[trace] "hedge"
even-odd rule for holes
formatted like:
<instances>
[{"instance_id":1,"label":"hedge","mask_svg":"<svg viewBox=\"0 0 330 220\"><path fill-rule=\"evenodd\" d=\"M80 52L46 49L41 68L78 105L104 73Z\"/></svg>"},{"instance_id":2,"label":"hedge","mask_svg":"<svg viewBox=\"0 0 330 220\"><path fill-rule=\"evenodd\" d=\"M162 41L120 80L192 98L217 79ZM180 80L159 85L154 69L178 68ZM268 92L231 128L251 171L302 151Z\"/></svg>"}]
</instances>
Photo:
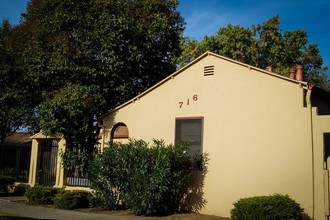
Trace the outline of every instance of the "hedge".
<instances>
[{"instance_id":1,"label":"hedge","mask_svg":"<svg viewBox=\"0 0 330 220\"><path fill-rule=\"evenodd\" d=\"M259 220L257 219L264 220L298 220L302 219L303 210L298 203L297 203L287 195L283 195L275 194L276 195L264 196L259 196L241 199L234 204L234 209L231 210L231 219L234 220Z\"/></svg>"},{"instance_id":2,"label":"hedge","mask_svg":"<svg viewBox=\"0 0 330 220\"><path fill-rule=\"evenodd\" d=\"M10 176L6 176L2 175L0 177L0 192L3 193L8 193L9 189L13 187L15 180L16 179Z\"/></svg>"},{"instance_id":3,"label":"hedge","mask_svg":"<svg viewBox=\"0 0 330 220\"><path fill-rule=\"evenodd\" d=\"M25 193L25 195L27 198L29 202L37 204L53 204L53 198L54 198L56 194L63 193L64 191L64 189L51 187L45 186L33 186L35 187L28 188Z\"/></svg>"},{"instance_id":4,"label":"hedge","mask_svg":"<svg viewBox=\"0 0 330 220\"><path fill-rule=\"evenodd\" d=\"M89 207L89 201L88 196L89 198L89 193L85 191L64 191L66 192L56 194L53 200L54 202L54 206L61 209L65 209L70 210L80 208L85 208Z\"/></svg>"}]
</instances>

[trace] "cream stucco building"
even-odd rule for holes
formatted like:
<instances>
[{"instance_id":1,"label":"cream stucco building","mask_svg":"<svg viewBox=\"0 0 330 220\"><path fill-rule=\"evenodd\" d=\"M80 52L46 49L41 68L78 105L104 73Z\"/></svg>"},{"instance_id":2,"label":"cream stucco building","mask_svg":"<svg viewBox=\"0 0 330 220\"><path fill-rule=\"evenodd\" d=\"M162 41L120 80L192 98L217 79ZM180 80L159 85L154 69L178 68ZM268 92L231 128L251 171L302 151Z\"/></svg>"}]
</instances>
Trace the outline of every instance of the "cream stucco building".
<instances>
[{"instance_id":1,"label":"cream stucco building","mask_svg":"<svg viewBox=\"0 0 330 220\"><path fill-rule=\"evenodd\" d=\"M330 94L319 88L302 81L285 77L208 52L133 99L101 117L103 123L101 144L101 148L106 147L106 143L111 140L125 141L129 138L142 139L150 141L154 138L164 140L168 143L174 143L185 138L193 141L191 151L208 152L209 161L203 187L205 206L199 211L203 213L229 217L234 202L241 198L260 195L287 194L300 204L312 219L329 219L329 184L328 157L330 153Z\"/></svg>"}]
</instances>

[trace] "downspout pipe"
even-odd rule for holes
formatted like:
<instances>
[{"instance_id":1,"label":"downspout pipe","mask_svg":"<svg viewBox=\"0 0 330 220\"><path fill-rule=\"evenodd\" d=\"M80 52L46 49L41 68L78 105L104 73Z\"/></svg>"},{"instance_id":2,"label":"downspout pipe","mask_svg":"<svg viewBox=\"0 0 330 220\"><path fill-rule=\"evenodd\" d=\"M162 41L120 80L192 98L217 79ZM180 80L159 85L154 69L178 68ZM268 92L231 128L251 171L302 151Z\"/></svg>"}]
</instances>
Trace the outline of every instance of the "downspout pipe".
<instances>
[{"instance_id":1,"label":"downspout pipe","mask_svg":"<svg viewBox=\"0 0 330 220\"><path fill-rule=\"evenodd\" d=\"M313 120L313 116L311 98L313 85L309 84L308 83L305 99L305 101L309 110L310 123L311 141L311 147L312 171L312 200L313 204L312 215L312 219L314 219L315 213L315 174L314 155L314 133Z\"/></svg>"}]
</instances>

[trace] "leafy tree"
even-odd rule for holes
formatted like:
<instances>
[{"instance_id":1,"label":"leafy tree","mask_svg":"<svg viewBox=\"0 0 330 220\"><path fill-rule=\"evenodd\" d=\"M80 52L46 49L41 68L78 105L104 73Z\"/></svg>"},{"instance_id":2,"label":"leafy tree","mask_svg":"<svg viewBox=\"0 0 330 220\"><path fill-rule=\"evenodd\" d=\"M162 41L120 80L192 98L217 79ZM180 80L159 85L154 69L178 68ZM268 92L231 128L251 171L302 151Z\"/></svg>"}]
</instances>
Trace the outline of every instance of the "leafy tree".
<instances>
[{"instance_id":1,"label":"leafy tree","mask_svg":"<svg viewBox=\"0 0 330 220\"><path fill-rule=\"evenodd\" d=\"M15 126L13 122L15 119L13 120L8 113L10 108L11 100L12 96L8 90L8 85L10 82L9 76L10 77L9 71L10 67L9 63L11 59L9 54L8 54L6 42L8 37L9 37L12 29L8 21L4 20L0 29L0 93L2 94L0 97L0 127L0 144L8 134L15 130ZM15 115L14 111L12 115Z\"/></svg>"},{"instance_id":2,"label":"leafy tree","mask_svg":"<svg viewBox=\"0 0 330 220\"><path fill-rule=\"evenodd\" d=\"M48 134L62 131L70 146L87 147L92 147L96 140L98 129L96 122L97 117L137 94L175 70L177 58L180 54L180 39L183 29L183 20L176 10L179 1L172 0L42 0L31 0L28 4L27 13L23 15L23 20L17 29L17 35L22 36L21 52L18 60L19 66L24 72L24 77L30 79L29 87L38 101L35 106L35 113L38 117L38 122L41 129Z\"/></svg>"},{"instance_id":3,"label":"leafy tree","mask_svg":"<svg viewBox=\"0 0 330 220\"><path fill-rule=\"evenodd\" d=\"M322 67L323 63L322 57L320 56L317 44L308 44L307 34L304 30L285 31L283 32L280 27L280 20L279 16L275 16L260 24L254 25L250 28L241 27L240 25L234 26L230 24L220 29L215 36L205 36L201 42L187 38L183 40L182 49L182 56L178 62L181 66L186 64L203 53L208 50L233 59L264 69L267 66L272 65L276 73L283 75L288 76L290 68L294 68L298 64L304 65L304 79L325 89L329 89L329 81L327 77L327 73L328 67Z\"/></svg>"},{"instance_id":4,"label":"leafy tree","mask_svg":"<svg viewBox=\"0 0 330 220\"><path fill-rule=\"evenodd\" d=\"M27 91L27 82L21 73L22 73L18 67L17 59L19 52L17 50L18 38L14 36L15 31L15 27L12 27L7 20L4 20L0 28L0 104L0 143L3 142L6 137L12 134L23 126L27 129L27 125L31 125L30 121L34 114L33 109L33 96Z\"/></svg>"}]
</instances>

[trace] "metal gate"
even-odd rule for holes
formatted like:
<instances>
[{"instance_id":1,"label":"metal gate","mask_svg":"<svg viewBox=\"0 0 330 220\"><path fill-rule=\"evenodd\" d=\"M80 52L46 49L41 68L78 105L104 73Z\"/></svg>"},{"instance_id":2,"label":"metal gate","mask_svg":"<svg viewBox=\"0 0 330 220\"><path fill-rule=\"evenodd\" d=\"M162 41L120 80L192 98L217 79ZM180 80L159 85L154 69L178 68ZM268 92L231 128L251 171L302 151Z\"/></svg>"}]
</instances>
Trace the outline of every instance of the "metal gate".
<instances>
[{"instance_id":1,"label":"metal gate","mask_svg":"<svg viewBox=\"0 0 330 220\"><path fill-rule=\"evenodd\" d=\"M49 186L54 186L55 184L56 179L57 161L58 144L56 140L47 140L46 142L41 145L41 149L39 169L39 183L40 185Z\"/></svg>"},{"instance_id":2,"label":"metal gate","mask_svg":"<svg viewBox=\"0 0 330 220\"><path fill-rule=\"evenodd\" d=\"M323 160L324 164L324 172L323 170L324 178L324 195L325 209L325 213L326 219L329 219L330 213L330 170L330 133L325 133L323 134L324 148L323 150L324 156Z\"/></svg>"}]
</instances>

